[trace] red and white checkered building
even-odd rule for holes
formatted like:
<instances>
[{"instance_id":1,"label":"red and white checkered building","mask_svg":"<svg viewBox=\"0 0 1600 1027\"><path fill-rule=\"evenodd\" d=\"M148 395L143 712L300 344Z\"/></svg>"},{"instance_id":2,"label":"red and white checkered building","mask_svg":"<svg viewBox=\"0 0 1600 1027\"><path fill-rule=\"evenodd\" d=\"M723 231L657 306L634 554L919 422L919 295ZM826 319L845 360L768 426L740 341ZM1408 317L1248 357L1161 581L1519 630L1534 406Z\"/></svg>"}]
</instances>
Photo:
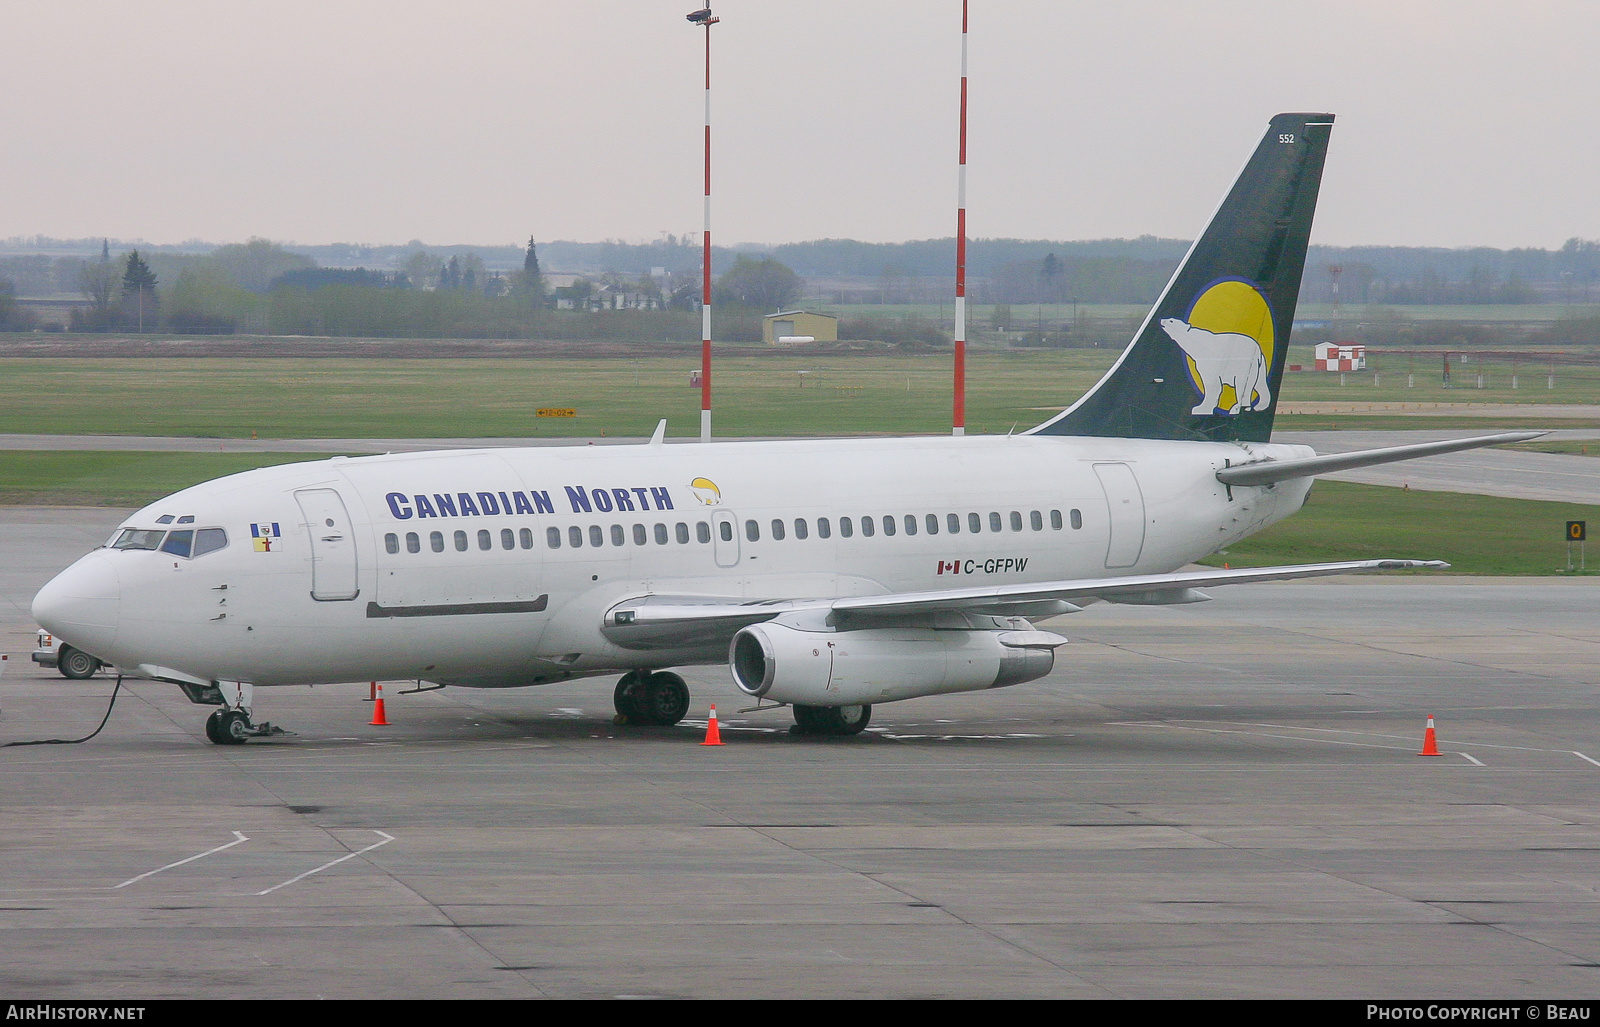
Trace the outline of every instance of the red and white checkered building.
<instances>
[{"instance_id":1,"label":"red and white checkered building","mask_svg":"<svg viewBox=\"0 0 1600 1027\"><path fill-rule=\"evenodd\" d=\"M1318 371L1357 371L1365 369L1365 345L1349 343L1329 343L1318 344L1315 348L1315 366Z\"/></svg>"}]
</instances>

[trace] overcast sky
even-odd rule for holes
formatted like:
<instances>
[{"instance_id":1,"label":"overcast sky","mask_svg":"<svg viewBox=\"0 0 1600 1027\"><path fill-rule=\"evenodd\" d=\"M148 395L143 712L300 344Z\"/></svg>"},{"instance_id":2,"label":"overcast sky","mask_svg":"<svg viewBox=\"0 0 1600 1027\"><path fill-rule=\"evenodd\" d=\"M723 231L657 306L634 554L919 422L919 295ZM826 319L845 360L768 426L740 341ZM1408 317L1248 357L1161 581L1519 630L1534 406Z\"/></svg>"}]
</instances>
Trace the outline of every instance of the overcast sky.
<instances>
[{"instance_id":1,"label":"overcast sky","mask_svg":"<svg viewBox=\"0 0 1600 1027\"><path fill-rule=\"evenodd\" d=\"M527 239L641 240L700 230L701 32L683 20L694 0L425 0L147 0L6 0L1 6L0 234L237 241L253 235L291 241L511 243ZM1354 0L1350 2L972 0L969 223L971 236L1076 239L1152 234L1188 238L1199 230L1275 111L1311 110L1337 113L1314 241L1331 244L1558 246L1571 235L1600 239L1600 0ZM887 242L951 235L954 227L960 0L731 0L714 4L714 233L719 243L796 241L832 236Z\"/></svg>"}]
</instances>

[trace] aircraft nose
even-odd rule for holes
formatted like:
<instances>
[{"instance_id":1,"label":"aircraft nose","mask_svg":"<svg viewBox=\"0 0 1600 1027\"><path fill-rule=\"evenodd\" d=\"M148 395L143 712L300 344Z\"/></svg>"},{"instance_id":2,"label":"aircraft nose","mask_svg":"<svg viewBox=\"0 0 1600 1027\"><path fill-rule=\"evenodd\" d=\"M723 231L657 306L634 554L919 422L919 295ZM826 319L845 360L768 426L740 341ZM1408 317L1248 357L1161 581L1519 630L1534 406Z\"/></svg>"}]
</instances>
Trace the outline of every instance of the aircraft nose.
<instances>
[{"instance_id":1,"label":"aircraft nose","mask_svg":"<svg viewBox=\"0 0 1600 1027\"><path fill-rule=\"evenodd\" d=\"M32 614L37 623L49 632L92 655L101 656L114 644L119 628L121 587L114 560L105 552L96 552L87 555L60 573L38 592L32 603Z\"/></svg>"}]
</instances>

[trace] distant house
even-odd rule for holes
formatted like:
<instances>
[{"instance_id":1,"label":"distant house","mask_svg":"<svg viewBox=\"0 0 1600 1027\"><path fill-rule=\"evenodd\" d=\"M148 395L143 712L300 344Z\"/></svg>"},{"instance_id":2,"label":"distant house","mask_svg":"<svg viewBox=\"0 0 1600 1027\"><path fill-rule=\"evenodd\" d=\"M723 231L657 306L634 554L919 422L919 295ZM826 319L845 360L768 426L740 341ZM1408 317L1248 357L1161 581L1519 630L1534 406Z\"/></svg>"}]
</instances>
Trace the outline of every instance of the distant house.
<instances>
[{"instance_id":1,"label":"distant house","mask_svg":"<svg viewBox=\"0 0 1600 1027\"><path fill-rule=\"evenodd\" d=\"M1321 371L1357 371L1366 369L1365 353L1366 346L1362 344L1328 342L1319 344L1315 348L1315 368Z\"/></svg>"},{"instance_id":2,"label":"distant house","mask_svg":"<svg viewBox=\"0 0 1600 1027\"><path fill-rule=\"evenodd\" d=\"M763 341L769 345L790 345L808 342L835 342L838 338L838 317L801 310L791 310L765 315L763 323Z\"/></svg>"}]
</instances>

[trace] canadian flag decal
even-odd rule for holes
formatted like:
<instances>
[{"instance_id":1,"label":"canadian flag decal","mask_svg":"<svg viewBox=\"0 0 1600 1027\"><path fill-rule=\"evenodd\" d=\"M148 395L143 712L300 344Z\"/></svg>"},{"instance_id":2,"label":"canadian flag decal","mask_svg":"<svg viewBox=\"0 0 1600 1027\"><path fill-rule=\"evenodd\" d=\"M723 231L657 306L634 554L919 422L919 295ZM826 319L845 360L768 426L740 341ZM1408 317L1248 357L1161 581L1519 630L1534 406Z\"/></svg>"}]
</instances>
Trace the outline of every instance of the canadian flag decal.
<instances>
[{"instance_id":1,"label":"canadian flag decal","mask_svg":"<svg viewBox=\"0 0 1600 1027\"><path fill-rule=\"evenodd\" d=\"M959 560L947 562L941 560L938 564L938 574L942 575L946 573L957 574L961 573L961 564Z\"/></svg>"}]
</instances>

